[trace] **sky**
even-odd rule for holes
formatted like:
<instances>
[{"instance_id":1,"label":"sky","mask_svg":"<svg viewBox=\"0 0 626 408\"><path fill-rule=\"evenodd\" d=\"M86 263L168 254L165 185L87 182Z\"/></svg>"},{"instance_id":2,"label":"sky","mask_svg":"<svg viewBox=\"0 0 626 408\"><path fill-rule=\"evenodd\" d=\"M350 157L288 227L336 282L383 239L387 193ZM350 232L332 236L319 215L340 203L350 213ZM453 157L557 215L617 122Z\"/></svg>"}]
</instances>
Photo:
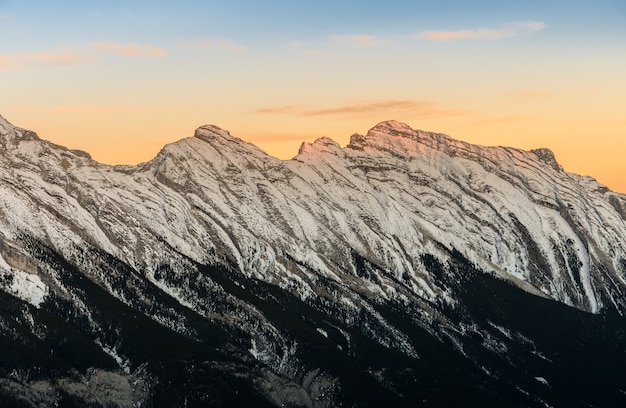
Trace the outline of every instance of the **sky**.
<instances>
[{"instance_id":1,"label":"sky","mask_svg":"<svg viewBox=\"0 0 626 408\"><path fill-rule=\"evenodd\" d=\"M363 134L379 122L392 119L408 123L413 128L444 133L470 143L528 148L549 147L567 171L592 176L615 191L626 191L626 0L426 1L218 1L44 1L0 1L0 114L15 125L35 131L43 138L68 147L88 151L96 160L110 164L133 164L152 159L165 144L193 135L195 128L208 123L216 125L284 160L295 156L301 142L327 135L345 146L353 132Z\"/></svg>"}]
</instances>

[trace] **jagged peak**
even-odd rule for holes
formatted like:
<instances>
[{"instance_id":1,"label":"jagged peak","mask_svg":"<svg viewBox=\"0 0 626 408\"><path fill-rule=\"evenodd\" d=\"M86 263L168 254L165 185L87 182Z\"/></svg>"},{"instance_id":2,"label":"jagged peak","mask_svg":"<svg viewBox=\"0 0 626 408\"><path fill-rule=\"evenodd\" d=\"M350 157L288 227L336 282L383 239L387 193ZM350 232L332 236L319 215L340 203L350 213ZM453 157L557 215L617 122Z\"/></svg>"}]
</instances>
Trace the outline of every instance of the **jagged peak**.
<instances>
[{"instance_id":1,"label":"jagged peak","mask_svg":"<svg viewBox=\"0 0 626 408\"><path fill-rule=\"evenodd\" d=\"M10 123L3 117L0 114L0 137L4 139L5 138L11 133L13 132L14 126Z\"/></svg>"},{"instance_id":2,"label":"jagged peak","mask_svg":"<svg viewBox=\"0 0 626 408\"><path fill-rule=\"evenodd\" d=\"M24 140L41 140L35 132L17 127L10 123L10 122L0 115L0 138L5 141L9 141L12 143L17 143Z\"/></svg>"},{"instance_id":3,"label":"jagged peak","mask_svg":"<svg viewBox=\"0 0 626 408\"><path fill-rule=\"evenodd\" d=\"M207 142L209 142L217 138L221 138L234 139L230 132L219 127L215 125L210 124L201 126L195 130L194 137L198 138Z\"/></svg>"},{"instance_id":4,"label":"jagged peak","mask_svg":"<svg viewBox=\"0 0 626 408\"><path fill-rule=\"evenodd\" d=\"M409 156L420 150L417 146L420 145L453 156L460 156L473 160L482 155L502 149L509 151L514 151L523 156L534 158L557 171L563 171L562 167L557 161L554 152L547 148L540 148L527 151L519 149L481 146L457 140L445 134L428 132L414 129L405 123L393 120L381 122L369 130L366 135L353 134L347 147L348 149L361 151L371 149L378 151L388 151L396 155Z\"/></svg>"},{"instance_id":5,"label":"jagged peak","mask_svg":"<svg viewBox=\"0 0 626 408\"><path fill-rule=\"evenodd\" d=\"M403 150L407 140L411 140L415 142L423 142L436 136L440 139L443 138L453 140L446 136L413 129L408 124L394 120L387 120L379 123L368 131L366 135L354 134L350 137L350 141L346 148L354 150L363 150L367 147L373 148L379 150L396 150L397 147Z\"/></svg>"},{"instance_id":6,"label":"jagged peak","mask_svg":"<svg viewBox=\"0 0 626 408\"><path fill-rule=\"evenodd\" d=\"M357 137L361 135L353 135L353 136L357 142L362 142L368 139L374 140L403 138L416 139L420 132L415 130L405 123L393 120L385 121L379 123L369 130L363 138Z\"/></svg>"},{"instance_id":7,"label":"jagged peak","mask_svg":"<svg viewBox=\"0 0 626 408\"><path fill-rule=\"evenodd\" d=\"M208 124L198 127L195 131L194 136L182 139L167 145L163 148L157 157L165 155L174 154L183 157L188 157L193 151L193 156L204 162L215 164L217 162L232 163L241 168L253 166L267 167L270 166L280 167L281 160L272 156L254 144L234 136L228 131L215 125Z\"/></svg>"},{"instance_id":8,"label":"jagged peak","mask_svg":"<svg viewBox=\"0 0 626 408\"><path fill-rule=\"evenodd\" d=\"M12 126L1 114L0 117L0 126L5 127Z\"/></svg>"},{"instance_id":9,"label":"jagged peak","mask_svg":"<svg viewBox=\"0 0 626 408\"><path fill-rule=\"evenodd\" d=\"M339 147L339 144L335 141L328 137L324 136L317 139L313 142L314 145L325 146Z\"/></svg>"},{"instance_id":10,"label":"jagged peak","mask_svg":"<svg viewBox=\"0 0 626 408\"><path fill-rule=\"evenodd\" d=\"M252 143L246 141L234 136L227 130L221 128L215 125L204 125L196 129L194 136L195 139L199 139L213 146L213 148L220 152L225 153L232 149L242 152L243 151L252 152L258 156L264 156L271 157L264 151Z\"/></svg>"},{"instance_id":11,"label":"jagged peak","mask_svg":"<svg viewBox=\"0 0 626 408\"><path fill-rule=\"evenodd\" d=\"M427 142L431 139L436 139L437 143L455 140L443 134L427 132L411 128L407 123L394 120L382 121L370 129L369 129L365 136L358 134L352 134L348 148L360 150L366 145L373 146L379 146L382 144L392 145L403 139L410 139L419 142Z\"/></svg>"},{"instance_id":12,"label":"jagged peak","mask_svg":"<svg viewBox=\"0 0 626 408\"><path fill-rule=\"evenodd\" d=\"M557 161L555 155L553 151L547 148L540 148L531 150L531 153L535 154L536 157L541 161L549 165L553 168L558 171L563 171L562 167Z\"/></svg>"},{"instance_id":13,"label":"jagged peak","mask_svg":"<svg viewBox=\"0 0 626 408\"><path fill-rule=\"evenodd\" d=\"M340 146L337 142L330 138L325 136L317 139L312 143L304 142L301 145L298 152L298 156L305 154L326 151L337 151L342 150Z\"/></svg>"},{"instance_id":14,"label":"jagged peak","mask_svg":"<svg viewBox=\"0 0 626 408\"><path fill-rule=\"evenodd\" d=\"M377 131L391 131L397 134L413 135L417 132L413 129L406 123L394 120L384 121L379 123L372 128L370 130L368 133L374 133Z\"/></svg>"}]
</instances>

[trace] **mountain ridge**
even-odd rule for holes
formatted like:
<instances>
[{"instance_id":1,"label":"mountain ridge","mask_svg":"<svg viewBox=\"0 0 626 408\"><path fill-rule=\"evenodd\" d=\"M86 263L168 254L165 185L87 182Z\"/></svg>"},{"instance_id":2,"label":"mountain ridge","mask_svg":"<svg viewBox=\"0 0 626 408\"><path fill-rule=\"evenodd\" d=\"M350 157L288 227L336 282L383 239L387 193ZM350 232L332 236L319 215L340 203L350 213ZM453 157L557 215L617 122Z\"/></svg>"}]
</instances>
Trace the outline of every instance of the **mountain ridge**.
<instances>
[{"instance_id":1,"label":"mountain ridge","mask_svg":"<svg viewBox=\"0 0 626 408\"><path fill-rule=\"evenodd\" d=\"M381 121L368 131L366 135L353 134L345 148L357 150L361 149L360 144L369 137L376 137L376 135L395 136L416 139L429 146L437 144L446 148L448 144L464 146L466 151L468 146L479 149L504 149L534 154L547 163L562 169L553 152L548 148L538 148L526 150L511 147L495 146L485 146L467 143L453 138L445 134L414 130L405 123L394 120ZM167 144L175 144L190 138L197 138L210 144L215 137L255 147L267 156L283 161L289 161L295 159L298 154L291 159L279 159L258 148L252 143L231 135L229 131L212 124L205 124L196 128L193 135ZM0 125L3 129L2 135L7 141L15 138L19 140L39 140L65 149L83 156L91 158L91 153L77 149L71 149L40 138L35 132L13 125L0 114ZM309 145L324 144L328 146L336 146L343 150L337 141L322 135L311 143L302 142L300 149ZM135 164L123 164L113 165L95 161L100 165L113 167L128 168L139 167L158 158L158 153L155 157L144 162ZM384 133L388 130L392 133ZM14 136L19 133L18 137Z\"/></svg>"},{"instance_id":2,"label":"mountain ridge","mask_svg":"<svg viewBox=\"0 0 626 408\"><path fill-rule=\"evenodd\" d=\"M21 309L19 322L0 310L0 340L12 345L26 333L34 349L41 350L41 342L59 352L65 343L30 320L55 318L66 322L57 329L91 351L92 363L79 363L66 356L64 362L80 370L81 388L90 381L83 364L111 369L109 358L122 370L108 377L110 381L139 381L161 397L168 391L157 384L178 384L163 367L182 367L187 383L178 385L171 398L182 398L188 385L203 398L209 372L247 380L239 385L257 399L276 405L332 406L343 400L366 405L389 398L411 406L429 396L439 402L450 396L429 382L428 375L472 390L454 371L483 384L487 392L475 394L476 401L516 401L539 406L544 398L564 407L570 392L600 402L599 395L580 387L582 379L539 390L537 376L558 385L557 373L565 372L581 353L577 345L598 345L598 359L610 368L626 359L622 352L608 360L601 350L621 350L620 320L626 311L626 196L612 192L591 178L564 172L550 151L475 146L444 135L420 131L396 121L381 122L364 135L354 135L344 149L327 137L302 145L293 160L281 160L213 125L200 126L192 136L166 145L153 160L134 166L108 166L85 155L42 140L0 119L0 293L7 310ZM549 324L559 326L556 336L577 338L563 358L549 332L535 331L518 307L540 320L543 309L552 311ZM174 354L133 340L146 336L132 324L136 320L142 330L182 346ZM10 375L18 363L0 361L0 396L3 382L21 390ZM450 361L450 371L440 369L429 353ZM31 389L36 374L27 370L21 386ZM136 401L158 405L149 394L139 394ZM606 378L593 363L584 363L601 378ZM604 333L599 339L587 337L588 330ZM505 384L490 372L511 376ZM373 394L358 394L365 383ZM618 398L617 388L610 388L607 395ZM531 376L533 370L550 373ZM184 349L198 351L190 357Z\"/></svg>"},{"instance_id":3,"label":"mountain ridge","mask_svg":"<svg viewBox=\"0 0 626 408\"><path fill-rule=\"evenodd\" d=\"M385 226L378 225L388 234L403 227L388 224L389 218L379 195L377 184L386 188L388 197L407 197L409 201L400 206L425 205L416 195L421 191L433 191L462 208L462 203L453 196L469 198L494 216L515 204L503 200L497 209L487 196L497 189L512 188L526 200L547 209L559 212L567 211L564 194L571 195L570 190L594 188L597 192L610 194L611 208L620 209L624 198L600 185L591 179L564 172L551 151L544 149L528 151L510 148L477 146L455 140L446 135L413 130L408 125L394 121L380 122L364 136L353 135L349 144L344 148L327 138L319 139L311 144L303 143L299 154L291 160L276 159L255 146L232 136L229 132L212 125L199 126L194 136L166 145L154 159L136 166L107 166L91 160L86 156L41 140L31 132L17 128L7 134L26 136L23 140L29 147L17 156L24 157L33 156L30 163L60 180L71 174L73 178L83 177L85 163L92 169L92 175L110 184L113 179L105 174L142 174L149 170L157 182L181 191L193 184L201 196L208 197L204 183L212 178L211 189L223 191L224 203L240 199L248 199L260 193L263 188L275 202L282 202L286 213L307 218L322 216L328 226L336 221L324 214L313 215L304 205L294 202L293 195L307 194L311 187L319 190L332 179L374 198L375 208ZM267 211L278 209L267 201L256 201L256 209L244 216L253 231L255 224L265 223L272 217ZM353 215L363 211L362 205L352 205L349 195L337 200L322 192L317 192L315 196L326 195L325 202L332 202L332 207L348 210ZM38 158L53 150L58 151L59 170L44 168L51 165ZM300 221L289 221L289 235L297 231L297 239L307 242ZM235 178L229 182L240 191L226 191L221 181L225 172ZM587 307L597 311L590 286L581 282L589 298ZM421 218L419 230L433 232L432 227ZM448 183L448 188L429 188L429 183ZM560 216L572 231L578 228L566 217ZM145 188L155 183L145 178L139 184ZM590 222L586 214L579 214L581 222ZM455 215L467 219L468 214L463 215L460 207ZM410 192L401 184L409 182L412 186ZM406 216L396 212L397 223ZM549 244L545 244L538 252L547 252ZM195 175L190 162L201 171ZM529 276L513 272L526 281ZM75 154L75 160L68 161L68 154ZM370 249L361 246L361 252L367 253ZM560 261L552 259L552 269ZM21 146L18 136L15 148ZM578 250L588 251L579 244ZM343 226L346 232L354 228ZM550 222L552 214L544 217ZM123 186L125 181L114 181ZM570 269L570 279L575 280ZM345 194L337 190L337 196ZM270 230L277 228L268 224Z\"/></svg>"}]
</instances>

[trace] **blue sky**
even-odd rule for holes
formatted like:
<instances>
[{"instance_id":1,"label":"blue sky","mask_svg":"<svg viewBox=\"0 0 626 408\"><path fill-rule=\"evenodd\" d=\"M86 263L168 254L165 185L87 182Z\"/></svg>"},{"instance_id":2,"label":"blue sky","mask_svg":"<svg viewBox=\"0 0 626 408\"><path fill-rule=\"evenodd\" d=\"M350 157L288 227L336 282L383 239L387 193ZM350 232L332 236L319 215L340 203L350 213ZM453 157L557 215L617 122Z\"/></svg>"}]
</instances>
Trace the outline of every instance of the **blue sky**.
<instances>
[{"instance_id":1,"label":"blue sky","mask_svg":"<svg viewBox=\"0 0 626 408\"><path fill-rule=\"evenodd\" d=\"M130 163L151 159L163 144L186 136L203 123L214 123L280 157L292 157L301 141L327 135L344 144L352 132L364 132L381 120L396 119L425 130L439 131L469 142L529 148L551 147L568 170L594 175L611 186L626 191L626 166L618 152L626 148L626 80L626 1L361 1L342 2L262 1L55 1L0 1L0 115L59 143L89 151L96 159L109 163Z\"/></svg>"},{"instance_id":2,"label":"blue sky","mask_svg":"<svg viewBox=\"0 0 626 408\"><path fill-rule=\"evenodd\" d=\"M198 1L180 0L176 2L166 1L118 1L98 2L72 1L0 1L3 31L24 35L20 42L40 45L41 41L53 45L55 41L75 40L77 35L85 39L105 36L109 39L113 37L158 41L197 35L219 35L246 42L279 43L291 37L309 41L318 41L327 36L359 32L378 33L384 36L406 35L426 30L437 29L455 30L464 28L491 27L508 22L533 20L544 21L563 28L571 40L583 37L624 33L624 27L619 27L626 19L626 7L624 1L577 1L397 1L391 2L369 1L318 1L314 2L292 1Z\"/></svg>"}]
</instances>

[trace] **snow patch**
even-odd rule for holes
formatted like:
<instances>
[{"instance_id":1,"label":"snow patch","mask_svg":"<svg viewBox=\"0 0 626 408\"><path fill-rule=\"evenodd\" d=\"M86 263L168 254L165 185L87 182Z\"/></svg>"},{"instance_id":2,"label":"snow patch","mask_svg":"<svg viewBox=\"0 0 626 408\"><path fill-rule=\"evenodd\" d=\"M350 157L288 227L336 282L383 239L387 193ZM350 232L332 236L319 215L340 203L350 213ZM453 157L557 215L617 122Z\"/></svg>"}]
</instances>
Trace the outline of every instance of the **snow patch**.
<instances>
[{"instance_id":1,"label":"snow patch","mask_svg":"<svg viewBox=\"0 0 626 408\"><path fill-rule=\"evenodd\" d=\"M321 328L316 328L317 331L322 335L327 338L328 338L328 333L324 330Z\"/></svg>"},{"instance_id":2,"label":"snow patch","mask_svg":"<svg viewBox=\"0 0 626 408\"><path fill-rule=\"evenodd\" d=\"M264 362L271 360L272 358L271 354L265 349L261 347L261 346L253 337L251 340L251 348L247 350L256 360Z\"/></svg>"},{"instance_id":3,"label":"snow patch","mask_svg":"<svg viewBox=\"0 0 626 408\"><path fill-rule=\"evenodd\" d=\"M106 346L100 345L103 351L113 358L117 363L118 365L126 374L130 374L130 368L129 361L123 358L112 348Z\"/></svg>"},{"instance_id":4,"label":"snow patch","mask_svg":"<svg viewBox=\"0 0 626 408\"><path fill-rule=\"evenodd\" d=\"M165 281L156 279L153 272L146 274L149 281L152 283L162 291L168 295L173 298L179 303L184 306L192 310L197 311L193 304L183 297L183 292L182 288L171 287L166 284Z\"/></svg>"},{"instance_id":5,"label":"snow patch","mask_svg":"<svg viewBox=\"0 0 626 408\"><path fill-rule=\"evenodd\" d=\"M10 267L4 259L0 255L0 283L6 291L38 308L44 301L49 292L48 286L44 284L40 277L34 274L29 273Z\"/></svg>"}]
</instances>

